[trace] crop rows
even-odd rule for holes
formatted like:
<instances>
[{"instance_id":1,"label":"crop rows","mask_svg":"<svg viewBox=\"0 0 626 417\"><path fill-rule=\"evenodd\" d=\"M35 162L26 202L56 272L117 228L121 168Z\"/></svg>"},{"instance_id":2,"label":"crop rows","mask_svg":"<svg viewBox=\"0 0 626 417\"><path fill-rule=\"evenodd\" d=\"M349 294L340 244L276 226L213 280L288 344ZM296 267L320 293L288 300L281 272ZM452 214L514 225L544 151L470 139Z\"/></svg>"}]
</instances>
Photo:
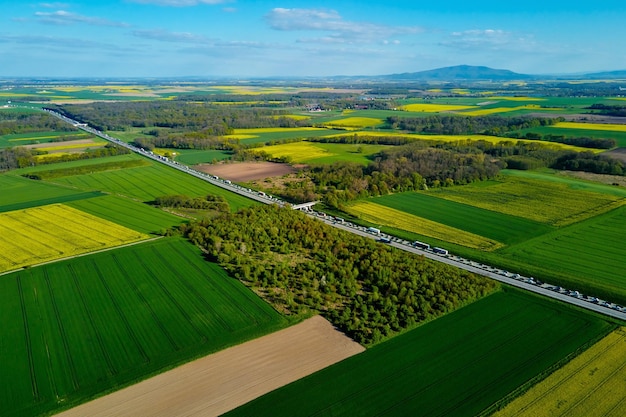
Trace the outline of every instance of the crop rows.
<instances>
[{"instance_id":1,"label":"crop rows","mask_svg":"<svg viewBox=\"0 0 626 417\"><path fill-rule=\"evenodd\" d=\"M293 415L293 410L298 410L298 414L319 416L342 415L366 416L373 415L397 416L416 415L441 416L475 416L492 406L585 345L610 331L611 325L598 319L549 301L515 291L508 290L488 297L372 348L363 353L273 392L226 414L231 417L248 415L277 417Z\"/></svg>"},{"instance_id":2,"label":"crop rows","mask_svg":"<svg viewBox=\"0 0 626 417\"><path fill-rule=\"evenodd\" d=\"M196 248L181 240L162 240L30 269L6 276L0 282L0 291L4 296L0 309L0 316L12 319L11 323L0 330L0 340L12 349L0 349L0 359L4 365L0 380L0 416L32 416L53 410L60 404L70 404L81 401L103 391L144 377L161 369L268 332L286 324L280 315L237 281L230 278L217 266L205 262Z\"/></svg>"},{"instance_id":3,"label":"crop rows","mask_svg":"<svg viewBox=\"0 0 626 417\"><path fill-rule=\"evenodd\" d=\"M433 191L434 196L485 209L548 224L557 224L561 226L574 223L610 210L614 207L619 198L615 196L588 191L569 188L567 184L543 181L519 177L507 177L504 182L493 182L489 184L470 185L463 187L443 188Z\"/></svg>"},{"instance_id":4,"label":"crop rows","mask_svg":"<svg viewBox=\"0 0 626 417\"><path fill-rule=\"evenodd\" d=\"M381 224L415 233L421 235L426 236L472 248L490 251L496 250L503 245L500 242L490 239L420 217L374 203L368 201L355 203L347 208L348 212L364 220L376 225Z\"/></svg>"},{"instance_id":5,"label":"crop rows","mask_svg":"<svg viewBox=\"0 0 626 417\"><path fill-rule=\"evenodd\" d=\"M613 332L579 356L521 396L495 415L495 417L554 416L588 416L592 415L613 416L622 416L625 410L626 387L623 382L626 377L626 351L623 346L626 341L626 334L623 328Z\"/></svg>"},{"instance_id":6,"label":"crop rows","mask_svg":"<svg viewBox=\"0 0 626 417\"><path fill-rule=\"evenodd\" d=\"M147 236L64 205L55 204L42 207L32 208L0 214L0 233L11 238L0 242L0 272L36 263L40 263L55 259L132 242L146 238Z\"/></svg>"},{"instance_id":7,"label":"crop rows","mask_svg":"<svg viewBox=\"0 0 626 417\"><path fill-rule=\"evenodd\" d=\"M475 234L507 244L511 244L546 233L553 229L545 225L525 219L475 207L436 197L430 193L412 192L407 192L378 197L371 200L377 204L401 211L439 223Z\"/></svg>"}]
</instances>

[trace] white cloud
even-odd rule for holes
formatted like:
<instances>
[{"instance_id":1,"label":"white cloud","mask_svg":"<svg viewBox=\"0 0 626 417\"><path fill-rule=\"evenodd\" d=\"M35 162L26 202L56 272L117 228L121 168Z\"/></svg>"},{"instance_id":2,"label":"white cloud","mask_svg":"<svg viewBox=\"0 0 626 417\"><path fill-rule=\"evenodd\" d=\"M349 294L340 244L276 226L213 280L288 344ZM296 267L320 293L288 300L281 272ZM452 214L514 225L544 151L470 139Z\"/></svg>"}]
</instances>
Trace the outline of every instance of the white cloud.
<instances>
[{"instance_id":1,"label":"white cloud","mask_svg":"<svg viewBox=\"0 0 626 417\"><path fill-rule=\"evenodd\" d=\"M134 3L145 4L149 4L161 6L169 6L180 7L195 6L201 4L207 4L212 5L228 3L231 1L229 0L129 0Z\"/></svg>"},{"instance_id":2,"label":"white cloud","mask_svg":"<svg viewBox=\"0 0 626 417\"><path fill-rule=\"evenodd\" d=\"M97 26L126 27L130 26L128 24L121 22L117 22L102 18L85 16L69 12L62 10L52 12L36 12L35 15L40 23L59 25L70 25L80 23Z\"/></svg>"},{"instance_id":3,"label":"white cloud","mask_svg":"<svg viewBox=\"0 0 626 417\"><path fill-rule=\"evenodd\" d=\"M498 29L487 29L483 30L470 30L459 32L454 32L445 40L441 42L441 45L459 49L473 50L477 49L488 50L508 50L529 51L537 48L537 43L531 35L524 35Z\"/></svg>"},{"instance_id":4,"label":"white cloud","mask_svg":"<svg viewBox=\"0 0 626 417\"><path fill-rule=\"evenodd\" d=\"M337 11L321 9L274 8L264 17L272 29L284 31L312 31L331 32L326 37L302 39L298 42L309 43L317 42L326 43L362 43L381 42L391 36L420 33L424 29L416 27L389 26L366 22L345 21Z\"/></svg>"},{"instance_id":5,"label":"white cloud","mask_svg":"<svg viewBox=\"0 0 626 417\"><path fill-rule=\"evenodd\" d=\"M162 29L153 29L149 30L136 30L132 32L132 35L137 37L167 42L202 44L207 44L213 42L212 40L204 36L187 32L174 32Z\"/></svg>"},{"instance_id":6,"label":"white cloud","mask_svg":"<svg viewBox=\"0 0 626 417\"><path fill-rule=\"evenodd\" d=\"M39 3L38 6L43 8L62 9L66 9L70 7L69 4L65 3L55 2L53 3Z\"/></svg>"}]
</instances>

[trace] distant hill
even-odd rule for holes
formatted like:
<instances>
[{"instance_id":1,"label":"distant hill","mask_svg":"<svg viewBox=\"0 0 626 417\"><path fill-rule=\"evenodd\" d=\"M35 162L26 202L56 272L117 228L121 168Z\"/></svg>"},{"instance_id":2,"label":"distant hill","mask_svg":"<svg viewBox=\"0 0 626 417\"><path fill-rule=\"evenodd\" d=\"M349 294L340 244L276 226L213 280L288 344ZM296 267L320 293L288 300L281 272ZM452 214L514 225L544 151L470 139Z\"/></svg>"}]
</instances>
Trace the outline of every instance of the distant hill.
<instances>
[{"instance_id":1,"label":"distant hill","mask_svg":"<svg viewBox=\"0 0 626 417\"><path fill-rule=\"evenodd\" d=\"M495 69L484 66L479 66L459 65L418 72L386 75L382 77L392 80L433 81L471 81L492 80L496 81L519 80L534 78L534 76L516 73L509 70L499 69Z\"/></svg>"},{"instance_id":2,"label":"distant hill","mask_svg":"<svg viewBox=\"0 0 626 417\"><path fill-rule=\"evenodd\" d=\"M592 73L588 73L583 75L584 79L592 79L596 80L607 79L626 79L626 70L618 70L616 71L611 71Z\"/></svg>"}]
</instances>

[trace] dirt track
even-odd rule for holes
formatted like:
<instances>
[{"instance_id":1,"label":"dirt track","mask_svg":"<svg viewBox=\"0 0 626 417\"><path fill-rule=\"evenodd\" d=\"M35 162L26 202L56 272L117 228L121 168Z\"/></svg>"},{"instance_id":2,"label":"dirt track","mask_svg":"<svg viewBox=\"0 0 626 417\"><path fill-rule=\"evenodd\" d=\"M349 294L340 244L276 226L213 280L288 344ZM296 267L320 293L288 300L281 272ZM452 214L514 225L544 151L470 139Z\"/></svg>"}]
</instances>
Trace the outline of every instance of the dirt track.
<instances>
[{"instance_id":1,"label":"dirt track","mask_svg":"<svg viewBox=\"0 0 626 417\"><path fill-rule=\"evenodd\" d=\"M287 384L360 352L365 349L334 329L331 324L320 316L316 316L297 325L194 361L139 383L57 415L59 417L124 417L149 416L153 417L190 416L206 417L219 415L277 388Z\"/></svg>"}]
</instances>

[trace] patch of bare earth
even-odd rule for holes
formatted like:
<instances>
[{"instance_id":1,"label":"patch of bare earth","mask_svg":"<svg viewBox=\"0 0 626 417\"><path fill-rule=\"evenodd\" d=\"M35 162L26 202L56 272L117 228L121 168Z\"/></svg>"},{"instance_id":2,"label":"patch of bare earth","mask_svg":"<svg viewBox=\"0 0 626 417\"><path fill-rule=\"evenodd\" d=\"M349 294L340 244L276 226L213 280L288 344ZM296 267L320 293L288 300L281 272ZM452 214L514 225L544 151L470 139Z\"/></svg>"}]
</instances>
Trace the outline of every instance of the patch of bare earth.
<instances>
[{"instance_id":1,"label":"patch of bare earth","mask_svg":"<svg viewBox=\"0 0 626 417\"><path fill-rule=\"evenodd\" d=\"M164 417L177 416L202 417L217 416L269 392L358 353L363 352L364 348L333 328L331 324L319 315L297 325L202 358L60 414L59 417L132 417L141 416Z\"/></svg>"},{"instance_id":2,"label":"patch of bare earth","mask_svg":"<svg viewBox=\"0 0 626 417\"><path fill-rule=\"evenodd\" d=\"M296 172L295 168L287 164L268 162L244 162L238 163L211 164L201 164L193 167L200 171L236 182L244 182L289 174Z\"/></svg>"},{"instance_id":3,"label":"patch of bare earth","mask_svg":"<svg viewBox=\"0 0 626 417\"><path fill-rule=\"evenodd\" d=\"M590 173L579 171L562 171L562 174L572 177L589 181L592 181L610 185L626 186L626 177L622 176Z\"/></svg>"}]
</instances>

